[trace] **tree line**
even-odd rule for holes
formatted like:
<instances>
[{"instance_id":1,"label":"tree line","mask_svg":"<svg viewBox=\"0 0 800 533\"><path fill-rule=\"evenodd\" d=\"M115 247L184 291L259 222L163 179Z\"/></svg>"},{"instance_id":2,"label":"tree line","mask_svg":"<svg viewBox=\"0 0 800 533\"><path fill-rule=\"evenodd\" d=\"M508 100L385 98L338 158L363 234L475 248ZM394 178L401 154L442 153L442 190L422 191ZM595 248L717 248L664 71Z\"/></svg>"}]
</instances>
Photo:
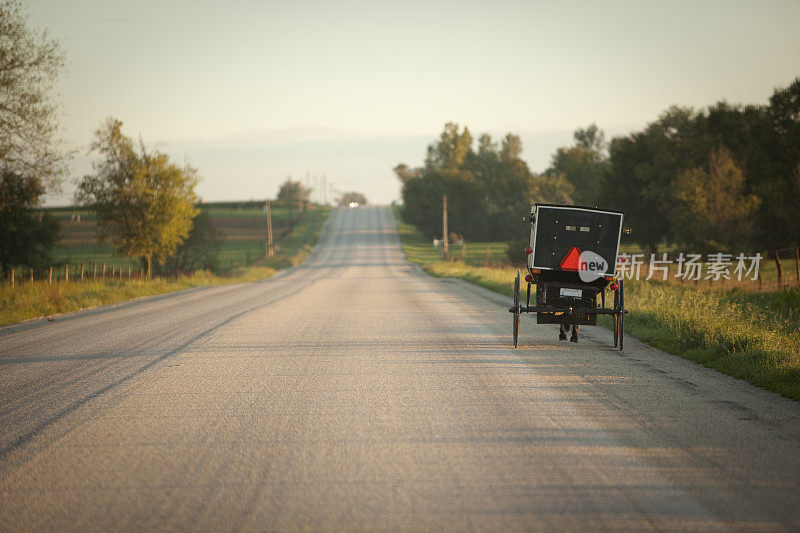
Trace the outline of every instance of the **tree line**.
<instances>
[{"instance_id":1,"label":"tree line","mask_svg":"<svg viewBox=\"0 0 800 533\"><path fill-rule=\"evenodd\" d=\"M561 175L533 175L525 161L521 159L522 143L519 137L510 133L497 143L488 133L480 136L475 151L470 130L455 123L447 123L438 141L428 147L424 167L412 168L403 163L396 166L394 172L402 183L403 219L416 226L429 237L440 235L442 218L442 196L447 195L450 231L471 240L507 240L519 232L521 216L527 212L531 199L570 203L573 186Z\"/></svg>"},{"instance_id":2,"label":"tree line","mask_svg":"<svg viewBox=\"0 0 800 533\"><path fill-rule=\"evenodd\" d=\"M776 89L766 105L735 105L722 101L701 110L673 105L642 130L606 141L604 133L594 124L574 132L574 145L558 148L552 157L550 167L540 174L532 172L520 157L522 146L519 137L509 133L498 144L487 134L481 135L475 149L469 128L448 122L438 140L429 146L423 166L414 168L402 163L393 169L402 183L403 217L430 237L440 235L442 195L447 194L450 230L471 240L511 240L520 238L520 217L527 212L530 201L595 206L626 211L626 224L634 230L631 239L653 252L663 243L678 243L693 251L759 251L797 246L800 241L800 77L787 87Z\"/></svg>"}]
</instances>

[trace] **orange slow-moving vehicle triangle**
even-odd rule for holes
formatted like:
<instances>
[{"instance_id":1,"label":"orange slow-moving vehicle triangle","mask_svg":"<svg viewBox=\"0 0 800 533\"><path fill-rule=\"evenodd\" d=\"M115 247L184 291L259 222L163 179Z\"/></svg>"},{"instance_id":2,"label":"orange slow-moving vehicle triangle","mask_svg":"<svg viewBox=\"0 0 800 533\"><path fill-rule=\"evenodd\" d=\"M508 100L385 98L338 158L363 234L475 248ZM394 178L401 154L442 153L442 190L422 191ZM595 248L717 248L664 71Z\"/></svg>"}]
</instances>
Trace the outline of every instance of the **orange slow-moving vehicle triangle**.
<instances>
[{"instance_id":1,"label":"orange slow-moving vehicle triangle","mask_svg":"<svg viewBox=\"0 0 800 533\"><path fill-rule=\"evenodd\" d=\"M565 270L578 271L580 262L580 249L576 247L572 247L569 251L560 264L560 269Z\"/></svg>"}]
</instances>

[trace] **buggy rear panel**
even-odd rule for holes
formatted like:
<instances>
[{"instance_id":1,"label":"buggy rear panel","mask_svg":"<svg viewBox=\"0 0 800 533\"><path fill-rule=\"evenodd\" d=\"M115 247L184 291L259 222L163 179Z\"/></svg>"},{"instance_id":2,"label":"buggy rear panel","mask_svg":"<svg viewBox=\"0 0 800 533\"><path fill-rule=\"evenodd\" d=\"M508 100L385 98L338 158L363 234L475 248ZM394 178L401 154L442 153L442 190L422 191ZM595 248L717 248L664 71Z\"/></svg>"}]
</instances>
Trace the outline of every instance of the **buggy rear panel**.
<instances>
[{"instance_id":1,"label":"buggy rear panel","mask_svg":"<svg viewBox=\"0 0 800 533\"><path fill-rule=\"evenodd\" d=\"M616 262L622 228L623 213L612 211L580 207L534 204L531 209L534 220L530 243L533 253L529 255L528 266L532 269L557 271L564 270L576 270L561 267L570 254L579 254L586 251L595 253L605 261L606 269L605 274L609 276L616 274Z\"/></svg>"}]
</instances>

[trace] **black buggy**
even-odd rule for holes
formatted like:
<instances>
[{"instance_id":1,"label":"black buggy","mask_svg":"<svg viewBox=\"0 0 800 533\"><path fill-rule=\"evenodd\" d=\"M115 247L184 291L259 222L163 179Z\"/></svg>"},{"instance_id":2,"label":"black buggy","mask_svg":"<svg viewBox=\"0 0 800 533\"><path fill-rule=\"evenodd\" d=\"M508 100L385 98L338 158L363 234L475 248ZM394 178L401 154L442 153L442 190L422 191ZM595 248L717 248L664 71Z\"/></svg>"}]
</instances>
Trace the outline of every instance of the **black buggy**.
<instances>
[{"instance_id":1,"label":"black buggy","mask_svg":"<svg viewBox=\"0 0 800 533\"><path fill-rule=\"evenodd\" d=\"M559 340L566 340L566 333L572 330L570 341L577 342L579 325L596 325L597 315L604 314L613 316L614 347L623 348L625 310L623 280L616 281L617 260L621 233L630 233L622 228L624 213L587 207L546 204L532 204L530 216L522 220L531 225L530 244L526 249L528 269L525 306L521 302L519 270L516 276L514 286L514 306L509 310L513 315L513 344L517 347L521 313L537 313L537 324L560 324ZM613 306L606 308L606 291L613 293ZM535 285L535 305L531 305L531 285Z\"/></svg>"}]
</instances>

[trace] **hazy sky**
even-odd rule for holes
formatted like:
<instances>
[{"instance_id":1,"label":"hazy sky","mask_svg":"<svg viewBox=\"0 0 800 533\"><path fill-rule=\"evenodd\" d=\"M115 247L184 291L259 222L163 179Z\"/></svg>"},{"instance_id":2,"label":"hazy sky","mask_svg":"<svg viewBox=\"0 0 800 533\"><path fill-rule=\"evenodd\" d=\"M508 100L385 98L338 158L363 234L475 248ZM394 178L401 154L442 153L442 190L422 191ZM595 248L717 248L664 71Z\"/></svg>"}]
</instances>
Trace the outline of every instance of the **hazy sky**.
<instances>
[{"instance_id":1,"label":"hazy sky","mask_svg":"<svg viewBox=\"0 0 800 533\"><path fill-rule=\"evenodd\" d=\"M626 134L645 125L671 104L704 107L724 98L733 103L765 103L776 86L786 86L800 74L800 0L771 1L514 1L392 2L370 1L270 2L264 1L30 0L31 26L48 29L65 51L69 70L58 83L66 140L82 150L72 165L75 178L90 170L90 158L85 155L94 130L107 115L124 121L124 132L197 167L203 179L197 191L208 200L273 196L287 175L324 175L338 189L363 191L371 201L384 203L399 197L399 184L390 169L400 161L417 166L447 120L468 125L475 137L484 131L500 137L508 131L522 135L525 158L533 170L543 170L556 147L571 143L571 132L594 121L610 135ZM73 188L68 185L63 195L49 199L50 204L68 202Z\"/></svg>"}]
</instances>

